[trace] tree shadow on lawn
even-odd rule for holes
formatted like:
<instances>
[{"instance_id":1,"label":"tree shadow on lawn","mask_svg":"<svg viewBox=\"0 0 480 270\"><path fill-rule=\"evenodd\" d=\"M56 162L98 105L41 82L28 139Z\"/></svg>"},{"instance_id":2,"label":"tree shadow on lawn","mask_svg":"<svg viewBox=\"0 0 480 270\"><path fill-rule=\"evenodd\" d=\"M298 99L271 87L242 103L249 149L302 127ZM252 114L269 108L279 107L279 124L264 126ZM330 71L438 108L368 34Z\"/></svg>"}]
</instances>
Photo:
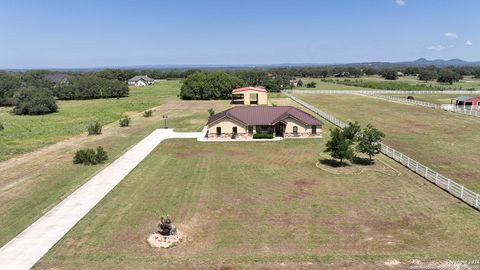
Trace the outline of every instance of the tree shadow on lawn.
<instances>
[{"instance_id":1,"label":"tree shadow on lawn","mask_svg":"<svg viewBox=\"0 0 480 270\"><path fill-rule=\"evenodd\" d=\"M340 161L333 159L319 159L319 161L321 164L336 168L343 167L347 167L351 166L350 164L345 162L345 160L342 164Z\"/></svg>"},{"instance_id":2,"label":"tree shadow on lawn","mask_svg":"<svg viewBox=\"0 0 480 270\"><path fill-rule=\"evenodd\" d=\"M353 164L362 166L366 166L373 165L375 163L373 159L371 161L369 158L355 157L350 161L353 163Z\"/></svg>"}]
</instances>

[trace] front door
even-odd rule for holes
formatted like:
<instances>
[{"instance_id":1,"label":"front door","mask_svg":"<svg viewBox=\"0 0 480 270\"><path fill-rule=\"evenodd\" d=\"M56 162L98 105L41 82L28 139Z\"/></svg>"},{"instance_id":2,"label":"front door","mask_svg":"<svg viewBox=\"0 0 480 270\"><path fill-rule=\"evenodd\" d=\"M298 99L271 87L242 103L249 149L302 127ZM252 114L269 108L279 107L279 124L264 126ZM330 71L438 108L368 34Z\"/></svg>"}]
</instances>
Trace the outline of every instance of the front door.
<instances>
[{"instance_id":1,"label":"front door","mask_svg":"<svg viewBox=\"0 0 480 270\"><path fill-rule=\"evenodd\" d=\"M282 123L278 123L274 126L275 132L275 136L279 137L283 137L284 135L285 130L286 126L286 125Z\"/></svg>"}]
</instances>

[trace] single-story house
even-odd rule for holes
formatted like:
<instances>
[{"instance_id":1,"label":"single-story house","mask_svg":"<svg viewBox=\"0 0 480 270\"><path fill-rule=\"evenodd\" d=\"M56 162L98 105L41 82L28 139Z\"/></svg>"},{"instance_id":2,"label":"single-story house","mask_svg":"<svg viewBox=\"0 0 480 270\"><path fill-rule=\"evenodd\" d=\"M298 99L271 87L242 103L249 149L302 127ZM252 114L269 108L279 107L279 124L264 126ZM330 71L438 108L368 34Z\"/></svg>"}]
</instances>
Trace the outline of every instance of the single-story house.
<instances>
[{"instance_id":1,"label":"single-story house","mask_svg":"<svg viewBox=\"0 0 480 270\"><path fill-rule=\"evenodd\" d=\"M289 83L291 86L296 87L298 86L298 82L300 81L296 80L290 80Z\"/></svg>"},{"instance_id":2,"label":"single-story house","mask_svg":"<svg viewBox=\"0 0 480 270\"><path fill-rule=\"evenodd\" d=\"M291 106L236 106L209 117L207 124L208 129L207 138L238 138L251 138L255 133L270 134L279 137L303 137L320 136L322 132L322 122L311 115L301 110Z\"/></svg>"},{"instance_id":3,"label":"single-story house","mask_svg":"<svg viewBox=\"0 0 480 270\"><path fill-rule=\"evenodd\" d=\"M457 107L460 107L464 109L471 110L479 110L480 108L480 97L460 96L457 97L451 100L451 104L453 104Z\"/></svg>"},{"instance_id":4,"label":"single-story house","mask_svg":"<svg viewBox=\"0 0 480 270\"><path fill-rule=\"evenodd\" d=\"M251 105L249 104L267 105L268 103L268 93L266 89L249 86L250 87L245 87L241 88L233 89L231 93L232 95L232 104L238 104ZM241 99L237 99L240 95Z\"/></svg>"},{"instance_id":5,"label":"single-story house","mask_svg":"<svg viewBox=\"0 0 480 270\"><path fill-rule=\"evenodd\" d=\"M59 85L64 84L68 82L68 75L64 74L46 74L44 78L49 81L53 82L55 85Z\"/></svg>"},{"instance_id":6,"label":"single-story house","mask_svg":"<svg viewBox=\"0 0 480 270\"><path fill-rule=\"evenodd\" d=\"M128 84L130 85L137 86L145 86L150 85L155 83L155 80L151 78L146 75L142 76L136 76L128 80Z\"/></svg>"}]
</instances>

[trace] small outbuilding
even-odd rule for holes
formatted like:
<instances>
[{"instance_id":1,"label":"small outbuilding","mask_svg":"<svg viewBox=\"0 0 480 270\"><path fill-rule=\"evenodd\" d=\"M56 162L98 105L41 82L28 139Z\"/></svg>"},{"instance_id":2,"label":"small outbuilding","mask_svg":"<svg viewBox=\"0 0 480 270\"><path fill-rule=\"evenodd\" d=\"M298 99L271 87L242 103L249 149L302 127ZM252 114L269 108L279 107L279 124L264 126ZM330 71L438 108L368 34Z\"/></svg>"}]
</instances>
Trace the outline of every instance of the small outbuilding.
<instances>
[{"instance_id":1,"label":"small outbuilding","mask_svg":"<svg viewBox=\"0 0 480 270\"><path fill-rule=\"evenodd\" d=\"M245 87L241 88L233 89L231 93L232 95L232 104L240 104L249 105L253 104L262 105L267 105L268 103L268 93L266 89L254 87L248 86L250 87Z\"/></svg>"},{"instance_id":2,"label":"small outbuilding","mask_svg":"<svg viewBox=\"0 0 480 270\"><path fill-rule=\"evenodd\" d=\"M455 105L457 107L461 107L462 109L471 110L479 110L480 108L480 97L463 96L459 96L451 100L451 104Z\"/></svg>"}]
</instances>

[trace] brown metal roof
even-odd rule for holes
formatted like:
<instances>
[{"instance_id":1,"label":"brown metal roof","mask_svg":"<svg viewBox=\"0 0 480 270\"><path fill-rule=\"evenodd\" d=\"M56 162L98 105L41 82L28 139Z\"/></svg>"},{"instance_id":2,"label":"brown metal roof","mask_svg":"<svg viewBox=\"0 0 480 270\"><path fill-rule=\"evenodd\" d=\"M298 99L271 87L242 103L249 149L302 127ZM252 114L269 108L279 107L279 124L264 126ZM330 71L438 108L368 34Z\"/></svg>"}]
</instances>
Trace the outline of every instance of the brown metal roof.
<instances>
[{"instance_id":1,"label":"brown metal roof","mask_svg":"<svg viewBox=\"0 0 480 270\"><path fill-rule=\"evenodd\" d=\"M227 118L238 121L246 125L273 125L290 117L295 119L307 125L322 125L323 123L319 120L311 115L301 110L291 106L240 106L238 107L234 107L209 117L207 124L208 125L223 118Z\"/></svg>"}]
</instances>

